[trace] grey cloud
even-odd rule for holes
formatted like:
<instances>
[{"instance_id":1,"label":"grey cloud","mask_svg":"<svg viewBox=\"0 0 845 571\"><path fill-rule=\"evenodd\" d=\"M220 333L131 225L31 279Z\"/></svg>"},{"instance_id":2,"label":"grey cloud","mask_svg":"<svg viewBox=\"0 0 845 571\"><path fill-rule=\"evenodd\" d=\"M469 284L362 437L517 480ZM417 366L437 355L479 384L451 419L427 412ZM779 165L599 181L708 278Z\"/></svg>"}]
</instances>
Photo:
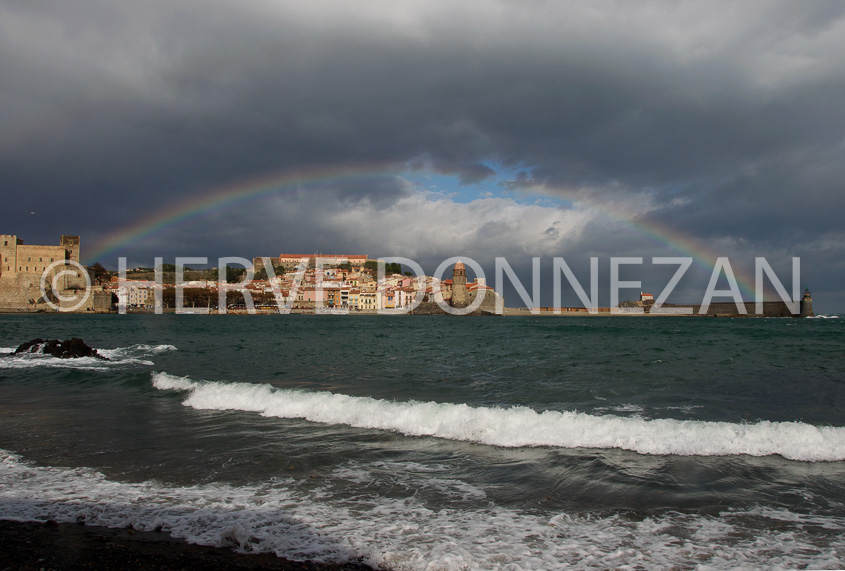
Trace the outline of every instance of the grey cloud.
<instances>
[{"instance_id":1,"label":"grey cloud","mask_svg":"<svg viewBox=\"0 0 845 571\"><path fill-rule=\"evenodd\" d=\"M326 165L369 165L389 171L426 167L470 185L491 178L493 164L524 168L517 185L588 189L592 201L615 203L622 191L656 205L649 216L705 242L727 236L763 250L794 244L827 244L841 226L845 83L844 6L839 2L678 5L674 3L545 3L469 2L459 10L449 3L352 9L342 4L311 5L215 2L200 4L152 1L132 4L6 2L0 10L0 188L11 189L0 215L2 230L26 235L29 242L47 240L69 218L77 221L72 232L98 236L188 197L269 172ZM223 237L209 233L196 245L209 252L242 239L242 249L332 248L331 241L355 247L356 236L318 225L318 210L368 208L388 213L414 190L388 176L287 197L298 217L283 218L285 231L259 240L245 232ZM629 240L596 231L580 251L624 250ZM229 213L230 220L249 227L257 212L246 207ZM176 242L193 246L191 235L173 235ZM37 223L20 214L38 211Z\"/></svg>"}]
</instances>

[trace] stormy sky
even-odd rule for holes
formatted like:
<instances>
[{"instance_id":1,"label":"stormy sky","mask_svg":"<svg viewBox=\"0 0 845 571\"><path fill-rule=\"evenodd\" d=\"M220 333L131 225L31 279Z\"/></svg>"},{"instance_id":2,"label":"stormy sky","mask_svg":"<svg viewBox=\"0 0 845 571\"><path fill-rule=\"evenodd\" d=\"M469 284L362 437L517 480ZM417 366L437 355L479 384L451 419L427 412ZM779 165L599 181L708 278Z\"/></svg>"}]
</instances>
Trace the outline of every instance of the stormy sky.
<instances>
[{"instance_id":1,"label":"stormy sky","mask_svg":"<svg viewBox=\"0 0 845 571\"><path fill-rule=\"evenodd\" d=\"M589 256L598 256L605 291L611 256L643 256L646 263L622 273L658 293L673 271L649 263L653 256L699 256L674 300L699 302L716 256L727 256L736 270L753 281L754 256L765 256L790 289L792 256L801 257L801 285L812 288L817 311L845 311L845 2L596 2L488 1L254 2L154 0L128 2L0 1L0 233L16 234L27 243L55 244L61 234L80 234L84 261L115 267L121 255L132 265L152 265L153 257L204 256L209 258L319 252L410 257L430 272L449 256L469 256L491 271L495 256L503 256L528 280L532 256L541 256L545 283L551 278L552 256L564 256L586 285ZM199 207L222 195L213 208Z\"/></svg>"}]
</instances>

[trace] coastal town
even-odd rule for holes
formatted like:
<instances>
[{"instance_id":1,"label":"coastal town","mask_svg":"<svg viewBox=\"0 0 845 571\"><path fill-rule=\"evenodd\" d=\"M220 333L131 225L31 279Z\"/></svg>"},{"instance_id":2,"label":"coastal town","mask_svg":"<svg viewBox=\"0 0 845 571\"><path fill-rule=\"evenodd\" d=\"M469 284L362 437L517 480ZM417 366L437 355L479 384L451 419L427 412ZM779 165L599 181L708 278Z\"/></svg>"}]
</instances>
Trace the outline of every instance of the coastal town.
<instances>
[{"instance_id":1,"label":"coastal town","mask_svg":"<svg viewBox=\"0 0 845 571\"><path fill-rule=\"evenodd\" d=\"M108 271L98 263L86 268L79 263L79 236L62 236L58 246L26 245L15 235L0 235L0 310L13 311L144 312L180 310L187 313L321 313L334 314L392 312L442 313L452 308L480 314L502 314L502 298L479 277L468 283L465 265L459 261L453 266L450 279L415 275L396 263L389 263L360 254L343 255L312 254L254 258L250 267L195 269L163 264L153 268L134 268L121 272ZM43 291L45 283L51 285L50 291Z\"/></svg>"},{"instance_id":2,"label":"coastal town","mask_svg":"<svg viewBox=\"0 0 845 571\"><path fill-rule=\"evenodd\" d=\"M177 286L182 300L181 309L225 313L235 312L280 313L315 313L334 314L419 311L434 312L433 306L444 306L462 309L478 304L478 311L495 313L497 293L481 279L467 283L465 266L460 261L454 266L451 279L441 279L431 276L416 276L406 270L403 274L401 264L388 263L359 254L346 255L310 254L296 255L284 254L277 257L253 258L251 267L236 269L183 270L183 275L190 279L175 280L175 266L158 267L159 280L154 279L155 268L137 268L127 271L125 281L118 275L111 275L104 288L114 293L118 300L118 306L136 310L154 310L157 295L165 307L175 307ZM132 279L140 275L148 279ZM219 305L222 299L226 300L225 306Z\"/></svg>"},{"instance_id":3,"label":"coastal town","mask_svg":"<svg viewBox=\"0 0 845 571\"><path fill-rule=\"evenodd\" d=\"M98 262L87 267L80 264L80 237L62 235L58 246L28 245L15 235L1 234L0 239L0 312L62 312L125 313L129 312L226 314L231 313L321 314L516 315L688 315L723 317L814 317L811 292L806 287L800 298L748 302L736 297L733 302L713 302L708 298L700 304L658 303L652 294L640 291L639 299L622 301L611 307L547 307L505 308L503 296L478 276L469 282L465 264L455 257L450 279L444 276L450 271L443 264L434 277L409 271L393 258L384 260L361 254L283 254L275 257L221 258L221 267L193 268L180 264L163 264L159 258L156 267L108 270Z\"/></svg>"}]
</instances>

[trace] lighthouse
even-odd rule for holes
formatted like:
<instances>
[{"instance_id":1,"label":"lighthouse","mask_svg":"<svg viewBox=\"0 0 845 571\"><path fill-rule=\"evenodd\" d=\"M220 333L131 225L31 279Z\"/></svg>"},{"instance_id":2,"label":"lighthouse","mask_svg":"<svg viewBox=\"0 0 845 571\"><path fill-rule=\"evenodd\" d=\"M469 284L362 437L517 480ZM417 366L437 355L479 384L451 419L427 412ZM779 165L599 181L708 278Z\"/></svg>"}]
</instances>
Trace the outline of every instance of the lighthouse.
<instances>
[{"instance_id":1,"label":"lighthouse","mask_svg":"<svg viewBox=\"0 0 845 571\"><path fill-rule=\"evenodd\" d=\"M805 287L800 304L800 317L814 317L811 292Z\"/></svg>"}]
</instances>

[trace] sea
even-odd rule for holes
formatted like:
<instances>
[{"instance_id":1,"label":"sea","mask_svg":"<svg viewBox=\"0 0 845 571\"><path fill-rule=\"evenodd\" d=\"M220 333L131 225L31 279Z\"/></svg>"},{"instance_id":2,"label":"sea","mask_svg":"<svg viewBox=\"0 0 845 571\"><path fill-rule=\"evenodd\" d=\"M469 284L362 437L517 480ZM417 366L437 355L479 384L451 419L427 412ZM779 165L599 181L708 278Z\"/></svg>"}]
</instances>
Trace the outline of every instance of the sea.
<instances>
[{"instance_id":1,"label":"sea","mask_svg":"<svg viewBox=\"0 0 845 571\"><path fill-rule=\"evenodd\" d=\"M358 562L393 570L845 568L845 318L800 319L663 317L246 316L41 314L0 316L0 354L30 339L79 337L111 360L59 359L39 354L0 357L0 520L69 522L167 532L188 542L323 562Z\"/></svg>"}]
</instances>

